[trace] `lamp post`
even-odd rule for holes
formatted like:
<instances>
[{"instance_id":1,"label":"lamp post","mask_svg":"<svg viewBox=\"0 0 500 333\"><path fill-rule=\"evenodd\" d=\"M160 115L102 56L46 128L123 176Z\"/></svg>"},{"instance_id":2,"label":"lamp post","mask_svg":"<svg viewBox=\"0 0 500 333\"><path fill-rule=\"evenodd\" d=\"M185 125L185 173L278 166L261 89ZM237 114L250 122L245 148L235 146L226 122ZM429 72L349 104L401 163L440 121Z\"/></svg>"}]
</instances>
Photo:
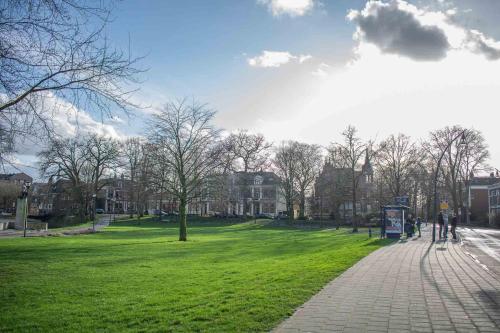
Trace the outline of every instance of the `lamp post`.
<instances>
[{"instance_id":1,"label":"lamp post","mask_svg":"<svg viewBox=\"0 0 500 333\"><path fill-rule=\"evenodd\" d=\"M29 189L31 185L31 182L28 181L23 184L22 194L21 195L24 201L23 228L23 236L26 237L27 227L28 207L28 195Z\"/></svg>"},{"instance_id":2,"label":"lamp post","mask_svg":"<svg viewBox=\"0 0 500 333\"><path fill-rule=\"evenodd\" d=\"M462 130L457 136L452 139L447 146L443 151L439 157L435 172L434 179L434 214L433 225L432 238L432 242L435 242L436 234L436 224L438 207L437 192L437 182L439 174L439 170L441 165L442 160L445 154L454 142L459 138L461 138L460 145L466 144L466 133L467 129Z\"/></svg>"},{"instance_id":3,"label":"lamp post","mask_svg":"<svg viewBox=\"0 0 500 333\"><path fill-rule=\"evenodd\" d=\"M93 208L92 206L92 218L93 232L95 232L95 227L96 209L96 196L95 192L92 196L93 200L92 201Z\"/></svg>"}]
</instances>

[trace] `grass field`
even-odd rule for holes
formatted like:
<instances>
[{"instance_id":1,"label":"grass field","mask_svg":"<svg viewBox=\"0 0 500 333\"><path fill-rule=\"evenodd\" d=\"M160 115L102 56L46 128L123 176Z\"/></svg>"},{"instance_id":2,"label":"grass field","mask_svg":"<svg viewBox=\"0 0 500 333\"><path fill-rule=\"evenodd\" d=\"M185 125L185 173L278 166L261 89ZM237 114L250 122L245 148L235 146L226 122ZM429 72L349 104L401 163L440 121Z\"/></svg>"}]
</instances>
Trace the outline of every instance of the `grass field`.
<instances>
[{"instance_id":1,"label":"grass field","mask_svg":"<svg viewBox=\"0 0 500 333\"><path fill-rule=\"evenodd\" d=\"M274 228L261 224L246 223L231 225L212 223L192 223L188 230L189 242L177 242L178 227L173 224L125 221L114 224L98 234L63 237L49 237L0 239L0 332L73 332L77 331L110 332L136 331L141 332L257 332L270 330L326 283L372 251L386 244L386 240L369 239L367 234L352 234L347 230L303 230L288 228Z\"/></svg>"}]
</instances>

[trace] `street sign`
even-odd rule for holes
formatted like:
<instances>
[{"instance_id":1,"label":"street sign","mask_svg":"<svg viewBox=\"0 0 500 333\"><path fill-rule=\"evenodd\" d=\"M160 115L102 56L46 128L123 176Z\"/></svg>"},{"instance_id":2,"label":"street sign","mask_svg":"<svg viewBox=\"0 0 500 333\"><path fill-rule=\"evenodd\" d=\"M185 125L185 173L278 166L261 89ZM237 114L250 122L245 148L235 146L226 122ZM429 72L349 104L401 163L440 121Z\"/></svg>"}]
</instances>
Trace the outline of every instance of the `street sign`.
<instances>
[{"instance_id":1,"label":"street sign","mask_svg":"<svg viewBox=\"0 0 500 333\"><path fill-rule=\"evenodd\" d=\"M441 210L448 210L449 207L448 202L441 202L440 207Z\"/></svg>"}]
</instances>

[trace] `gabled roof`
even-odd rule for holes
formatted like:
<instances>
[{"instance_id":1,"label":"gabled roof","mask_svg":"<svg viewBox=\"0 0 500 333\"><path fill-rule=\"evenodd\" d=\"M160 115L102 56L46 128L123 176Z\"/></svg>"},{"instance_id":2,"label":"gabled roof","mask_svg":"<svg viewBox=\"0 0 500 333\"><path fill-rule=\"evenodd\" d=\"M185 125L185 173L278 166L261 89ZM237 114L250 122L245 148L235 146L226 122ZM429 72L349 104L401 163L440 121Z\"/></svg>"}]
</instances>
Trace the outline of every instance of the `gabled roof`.
<instances>
[{"instance_id":1,"label":"gabled roof","mask_svg":"<svg viewBox=\"0 0 500 333\"><path fill-rule=\"evenodd\" d=\"M471 179L471 181L470 185L473 186L490 186L492 185L500 182L500 178L498 177L494 177L488 176L490 177L475 177Z\"/></svg>"}]
</instances>

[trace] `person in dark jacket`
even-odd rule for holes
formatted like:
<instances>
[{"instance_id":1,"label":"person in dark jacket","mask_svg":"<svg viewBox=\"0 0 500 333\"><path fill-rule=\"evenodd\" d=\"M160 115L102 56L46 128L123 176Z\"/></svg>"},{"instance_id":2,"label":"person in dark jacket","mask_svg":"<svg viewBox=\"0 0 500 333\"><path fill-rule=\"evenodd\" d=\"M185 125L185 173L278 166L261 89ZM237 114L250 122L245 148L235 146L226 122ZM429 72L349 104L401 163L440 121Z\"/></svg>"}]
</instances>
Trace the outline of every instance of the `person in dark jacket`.
<instances>
[{"instance_id":1,"label":"person in dark jacket","mask_svg":"<svg viewBox=\"0 0 500 333\"><path fill-rule=\"evenodd\" d=\"M439 231L439 239L443 238L444 236L444 218L442 212L440 212L438 216Z\"/></svg>"},{"instance_id":2,"label":"person in dark jacket","mask_svg":"<svg viewBox=\"0 0 500 333\"><path fill-rule=\"evenodd\" d=\"M454 215L452 218L451 225L451 233L453 237L453 240L457 240L456 230L457 224L457 216Z\"/></svg>"},{"instance_id":3,"label":"person in dark jacket","mask_svg":"<svg viewBox=\"0 0 500 333\"><path fill-rule=\"evenodd\" d=\"M421 225L422 223L420 217L417 217L416 221L416 225L418 232L418 237L421 237Z\"/></svg>"}]
</instances>

